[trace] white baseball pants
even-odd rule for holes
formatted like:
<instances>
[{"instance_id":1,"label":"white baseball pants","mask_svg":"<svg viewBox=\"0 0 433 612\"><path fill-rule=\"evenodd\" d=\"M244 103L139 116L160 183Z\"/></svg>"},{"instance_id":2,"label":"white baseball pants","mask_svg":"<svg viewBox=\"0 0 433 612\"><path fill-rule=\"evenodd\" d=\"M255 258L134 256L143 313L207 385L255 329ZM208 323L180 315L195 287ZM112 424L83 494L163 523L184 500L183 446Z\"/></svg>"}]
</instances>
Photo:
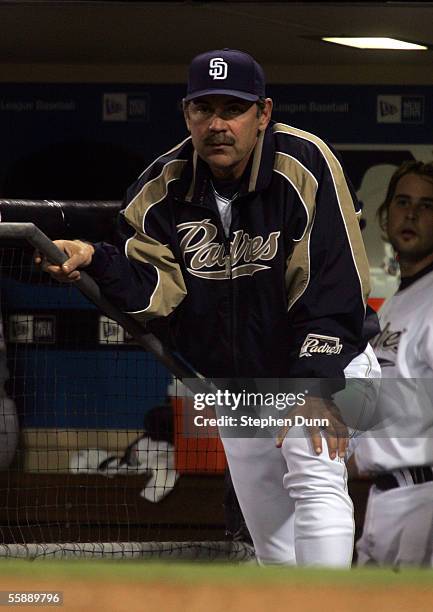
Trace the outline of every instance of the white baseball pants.
<instances>
[{"instance_id":1,"label":"white baseball pants","mask_svg":"<svg viewBox=\"0 0 433 612\"><path fill-rule=\"evenodd\" d=\"M358 566L373 564L396 567L414 565L419 566L423 565L432 566L433 542L433 481L421 484L404 486L384 491L379 490L374 484L371 488L369 495L363 533L356 546L358 555Z\"/></svg>"},{"instance_id":2,"label":"white baseball pants","mask_svg":"<svg viewBox=\"0 0 433 612\"><path fill-rule=\"evenodd\" d=\"M257 559L260 564L303 565L313 565L335 567L349 567L352 559L354 531L353 508L347 489L347 473L344 461L340 459L330 460L324 438L322 455L317 455L312 448L310 438L294 426L288 433L281 449L275 448L275 440L268 438L224 438L223 442L235 490L247 525L254 543ZM346 378L379 377L380 369L370 345L365 351L350 363L345 372Z\"/></svg>"}]
</instances>

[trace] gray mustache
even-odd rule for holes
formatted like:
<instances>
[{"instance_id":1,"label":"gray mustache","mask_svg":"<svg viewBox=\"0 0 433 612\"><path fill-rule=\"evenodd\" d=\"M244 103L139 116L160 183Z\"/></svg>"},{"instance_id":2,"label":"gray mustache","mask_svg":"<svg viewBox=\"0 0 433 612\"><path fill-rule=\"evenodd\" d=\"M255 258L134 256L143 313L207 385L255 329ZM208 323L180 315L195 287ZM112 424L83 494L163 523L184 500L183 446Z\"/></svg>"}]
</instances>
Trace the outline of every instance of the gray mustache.
<instances>
[{"instance_id":1,"label":"gray mustache","mask_svg":"<svg viewBox=\"0 0 433 612\"><path fill-rule=\"evenodd\" d=\"M223 136L217 137L219 136L213 136L211 137L207 137L204 142L207 145L234 145L235 143L234 139L225 137Z\"/></svg>"}]
</instances>

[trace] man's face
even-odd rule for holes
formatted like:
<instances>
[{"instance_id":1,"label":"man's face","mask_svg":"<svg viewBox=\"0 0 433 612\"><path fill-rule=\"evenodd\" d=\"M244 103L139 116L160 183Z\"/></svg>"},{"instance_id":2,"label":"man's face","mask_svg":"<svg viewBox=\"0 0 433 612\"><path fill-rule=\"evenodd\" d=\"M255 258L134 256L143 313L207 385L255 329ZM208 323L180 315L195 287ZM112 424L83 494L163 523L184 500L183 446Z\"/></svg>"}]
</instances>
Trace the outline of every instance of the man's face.
<instances>
[{"instance_id":1,"label":"man's face","mask_svg":"<svg viewBox=\"0 0 433 612\"><path fill-rule=\"evenodd\" d=\"M390 242L399 255L401 260L414 263L426 260L426 265L431 257L433 261L433 182L430 178L413 174L408 174L401 177L396 186L395 192L388 209L387 231Z\"/></svg>"},{"instance_id":2,"label":"man's face","mask_svg":"<svg viewBox=\"0 0 433 612\"><path fill-rule=\"evenodd\" d=\"M218 178L227 179L238 178L242 175L252 151L256 143L259 132L265 130L269 122L273 103L270 99L266 99L264 110L260 113L257 104L227 95L210 95L194 99L185 106L184 113L187 126L191 134L193 144L198 154L209 166L213 175Z\"/></svg>"}]
</instances>

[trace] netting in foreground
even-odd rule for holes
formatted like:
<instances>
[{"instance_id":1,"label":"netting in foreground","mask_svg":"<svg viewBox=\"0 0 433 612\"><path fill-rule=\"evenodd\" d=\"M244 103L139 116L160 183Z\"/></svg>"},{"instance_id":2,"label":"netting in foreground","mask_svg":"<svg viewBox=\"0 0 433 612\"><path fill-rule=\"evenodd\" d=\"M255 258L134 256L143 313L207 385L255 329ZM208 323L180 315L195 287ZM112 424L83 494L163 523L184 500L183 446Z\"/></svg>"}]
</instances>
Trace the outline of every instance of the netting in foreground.
<instances>
[{"instance_id":1,"label":"netting in foreground","mask_svg":"<svg viewBox=\"0 0 433 612\"><path fill-rule=\"evenodd\" d=\"M69 558L140 559L204 560L208 561L221 560L237 562L254 560L254 550L250 545L243 542L213 541L207 542L139 542L73 543L14 544L0 545L0 557L7 558L19 558L32 560L39 559L65 559Z\"/></svg>"}]
</instances>

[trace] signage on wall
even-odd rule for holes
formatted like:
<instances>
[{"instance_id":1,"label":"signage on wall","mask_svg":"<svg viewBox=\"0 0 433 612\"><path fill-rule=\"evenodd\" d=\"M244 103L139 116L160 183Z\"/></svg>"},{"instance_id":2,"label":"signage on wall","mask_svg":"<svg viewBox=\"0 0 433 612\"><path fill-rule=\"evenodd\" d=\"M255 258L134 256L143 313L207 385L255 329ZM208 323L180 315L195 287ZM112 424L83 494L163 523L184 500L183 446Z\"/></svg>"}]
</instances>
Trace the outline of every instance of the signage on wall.
<instances>
[{"instance_id":1,"label":"signage on wall","mask_svg":"<svg viewBox=\"0 0 433 612\"><path fill-rule=\"evenodd\" d=\"M144 93L129 93L121 92L119 93L104 93L102 99L102 120L105 122L114 121L118 122L137 121L149 121L149 105L150 99L148 94Z\"/></svg>"},{"instance_id":2,"label":"signage on wall","mask_svg":"<svg viewBox=\"0 0 433 612\"><path fill-rule=\"evenodd\" d=\"M424 124L424 112L425 100L424 96L394 95L379 95L377 98L377 122L382 123L403 124L401 123L412 124Z\"/></svg>"},{"instance_id":3,"label":"signage on wall","mask_svg":"<svg viewBox=\"0 0 433 612\"><path fill-rule=\"evenodd\" d=\"M105 186L108 191L100 198L93 192L87 199L108 199L122 179L120 191L124 192L131 178L128 172L120 170L122 166L135 164L131 174L134 178L154 159L185 138L187 132L180 103L185 92L185 84L14 84L0 83L0 131L3 145L0 150L0 197L9 197L6 187L11 176L20 187L23 183L19 175L25 170L26 184L31 170L36 177L47 176L51 185L57 177L63 178L64 169L72 167L74 180L59 180L62 186L87 180L85 190L96 184L100 190ZM413 159L422 154L424 159L433 159L433 86L269 84L268 95L274 99L273 118L318 135L339 150L349 177L363 202L367 227L364 233L372 268L377 271L382 269L382 260L388 256L375 227L374 211L383 189L384 178L406 159ZM79 166L80 151L95 151L87 165ZM109 333L101 342L105 343L113 336ZM367 185L377 185L371 189Z\"/></svg>"}]
</instances>

